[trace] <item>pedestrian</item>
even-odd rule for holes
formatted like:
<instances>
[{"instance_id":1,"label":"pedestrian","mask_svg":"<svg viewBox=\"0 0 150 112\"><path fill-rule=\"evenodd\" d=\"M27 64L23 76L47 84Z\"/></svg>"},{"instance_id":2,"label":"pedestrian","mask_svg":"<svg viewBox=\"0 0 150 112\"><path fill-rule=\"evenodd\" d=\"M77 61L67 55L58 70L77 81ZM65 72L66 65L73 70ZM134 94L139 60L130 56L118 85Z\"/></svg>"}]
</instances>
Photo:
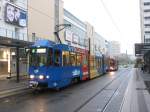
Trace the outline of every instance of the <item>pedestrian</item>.
<instances>
[{"instance_id":1,"label":"pedestrian","mask_svg":"<svg viewBox=\"0 0 150 112\"><path fill-rule=\"evenodd\" d=\"M144 74L144 65L141 66L141 70Z\"/></svg>"}]
</instances>

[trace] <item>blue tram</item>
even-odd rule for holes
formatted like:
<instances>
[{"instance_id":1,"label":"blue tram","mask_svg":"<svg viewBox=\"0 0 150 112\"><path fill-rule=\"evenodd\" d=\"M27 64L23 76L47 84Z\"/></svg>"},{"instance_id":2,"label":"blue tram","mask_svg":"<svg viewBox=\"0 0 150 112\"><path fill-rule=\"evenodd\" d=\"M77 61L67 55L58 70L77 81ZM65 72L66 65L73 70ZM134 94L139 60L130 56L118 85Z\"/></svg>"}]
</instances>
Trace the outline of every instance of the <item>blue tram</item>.
<instances>
[{"instance_id":1,"label":"blue tram","mask_svg":"<svg viewBox=\"0 0 150 112\"><path fill-rule=\"evenodd\" d=\"M29 82L31 87L42 87L58 89L69 85L74 82L76 82L91 79L98 76L106 71L103 65L103 56L94 56L89 56L88 50L78 48L62 44L56 44L50 41L46 40L38 40L34 45L29 48L29 70L30 82ZM91 71L93 70L93 72L95 67L95 74L100 74L98 75L93 76ZM89 61L89 57L93 57L91 58L94 59Z\"/></svg>"}]
</instances>

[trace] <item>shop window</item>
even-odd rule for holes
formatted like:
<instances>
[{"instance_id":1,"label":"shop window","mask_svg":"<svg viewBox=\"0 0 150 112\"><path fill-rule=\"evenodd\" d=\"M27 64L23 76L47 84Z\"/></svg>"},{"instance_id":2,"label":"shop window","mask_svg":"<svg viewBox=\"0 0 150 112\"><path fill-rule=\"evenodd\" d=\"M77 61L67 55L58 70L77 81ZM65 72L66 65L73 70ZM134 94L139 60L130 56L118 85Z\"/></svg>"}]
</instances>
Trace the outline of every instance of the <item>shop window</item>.
<instances>
[{"instance_id":1,"label":"shop window","mask_svg":"<svg viewBox=\"0 0 150 112\"><path fill-rule=\"evenodd\" d=\"M76 54L74 53L70 53L70 63L72 66L76 66Z\"/></svg>"},{"instance_id":2,"label":"shop window","mask_svg":"<svg viewBox=\"0 0 150 112\"><path fill-rule=\"evenodd\" d=\"M61 52L59 50L55 50L54 55L54 59L55 57L54 62L55 67L56 66L60 66L61 65L60 61L61 63L60 58L61 60Z\"/></svg>"},{"instance_id":3,"label":"shop window","mask_svg":"<svg viewBox=\"0 0 150 112\"><path fill-rule=\"evenodd\" d=\"M63 54L63 66L69 66L70 65L69 58L69 52L68 51L64 51Z\"/></svg>"}]
</instances>

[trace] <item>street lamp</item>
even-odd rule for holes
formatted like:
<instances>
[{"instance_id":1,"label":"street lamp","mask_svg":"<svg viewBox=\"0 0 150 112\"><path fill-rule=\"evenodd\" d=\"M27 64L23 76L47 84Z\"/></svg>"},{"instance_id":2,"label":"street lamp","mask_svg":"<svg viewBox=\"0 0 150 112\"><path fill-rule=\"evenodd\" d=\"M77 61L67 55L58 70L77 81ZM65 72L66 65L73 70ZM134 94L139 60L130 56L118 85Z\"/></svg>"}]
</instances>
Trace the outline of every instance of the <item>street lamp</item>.
<instances>
[{"instance_id":1,"label":"street lamp","mask_svg":"<svg viewBox=\"0 0 150 112\"><path fill-rule=\"evenodd\" d=\"M59 36L59 32L66 28L67 27L71 27L71 24L58 24L60 25L56 25L55 28L56 31L54 33L59 41L60 45L62 43L60 37ZM62 27L61 29L59 28Z\"/></svg>"}]
</instances>

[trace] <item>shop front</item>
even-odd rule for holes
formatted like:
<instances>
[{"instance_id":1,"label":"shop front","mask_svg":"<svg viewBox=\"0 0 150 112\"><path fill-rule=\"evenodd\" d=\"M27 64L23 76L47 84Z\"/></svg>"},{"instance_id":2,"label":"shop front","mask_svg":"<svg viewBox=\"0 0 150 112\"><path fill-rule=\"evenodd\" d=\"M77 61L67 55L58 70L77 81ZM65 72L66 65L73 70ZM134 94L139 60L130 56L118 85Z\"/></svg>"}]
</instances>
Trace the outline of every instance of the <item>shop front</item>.
<instances>
[{"instance_id":1,"label":"shop front","mask_svg":"<svg viewBox=\"0 0 150 112\"><path fill-rule=\"evenodd\" d=\"M0 41L0 79L1 77L5 78L12 77L14 76L18 78L16 79L19 80L19 76L22 75L26 75L27 73L27 68L28 64L27 61L27 57L25 53L25 47L26 47L32 44L31 42L24 41L12 39L6 38L2 38L1 36Z\"/></svg>"}]
</instances>

